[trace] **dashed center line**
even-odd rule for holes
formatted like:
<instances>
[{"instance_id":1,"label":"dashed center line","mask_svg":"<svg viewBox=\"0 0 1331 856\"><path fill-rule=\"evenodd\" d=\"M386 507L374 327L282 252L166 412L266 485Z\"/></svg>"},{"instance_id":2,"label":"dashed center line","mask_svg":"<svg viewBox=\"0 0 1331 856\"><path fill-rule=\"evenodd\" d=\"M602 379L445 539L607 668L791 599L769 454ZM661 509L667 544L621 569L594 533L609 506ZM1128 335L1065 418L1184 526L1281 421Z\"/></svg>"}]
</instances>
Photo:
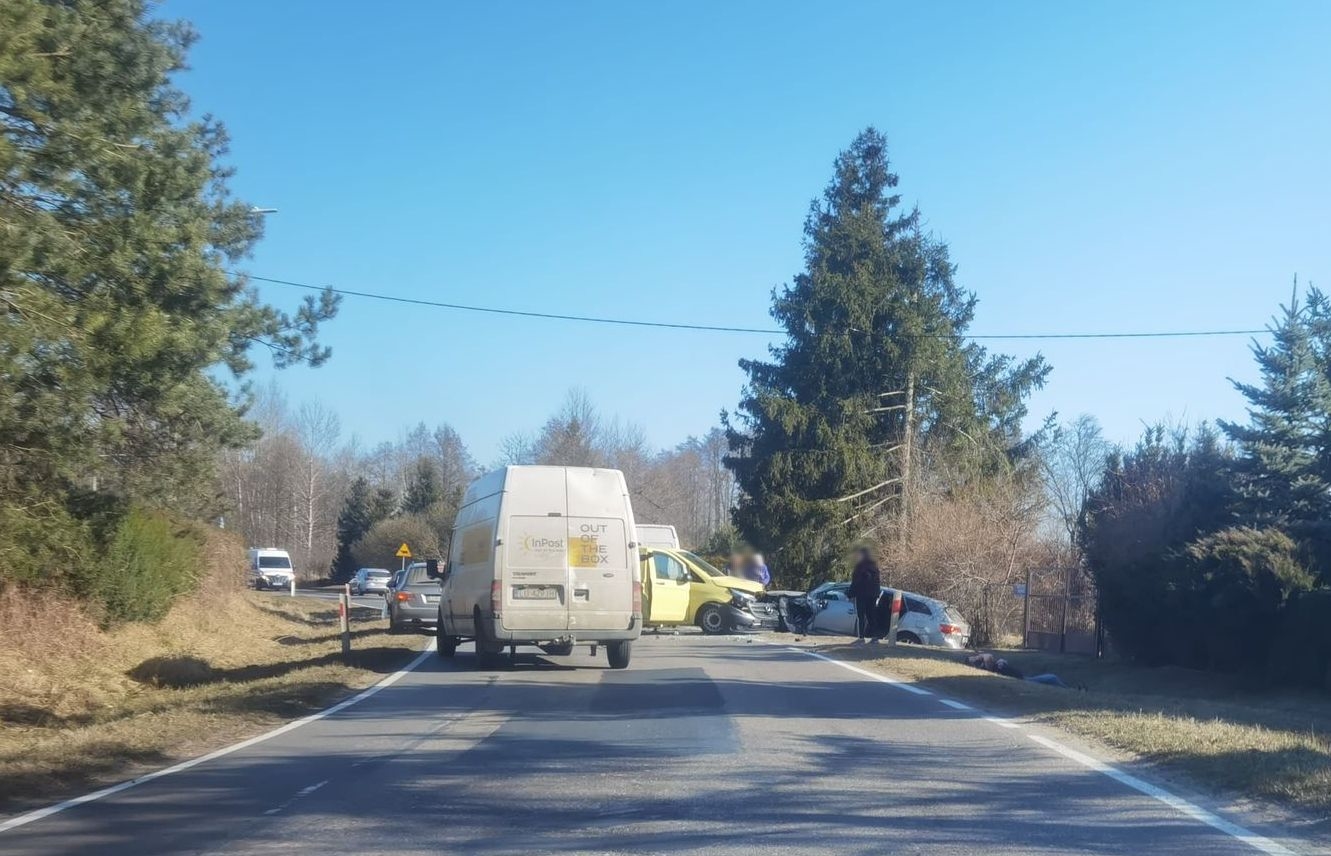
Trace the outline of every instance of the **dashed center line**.
<instances>
[{"instance_id":1,"label":"dashed center line","mask_svg":"<svg viewBox=\"0 0 1331 856\"><path fill-rule=\"evenodd\" d=\"M975 710L968 705L950 699L940 698L940 703L957 710L968 711Z\"/></svg>"},{"instance_id":2,"label":"dashed center line","mask_svg":"<svg viewBox=\"0 0 1331 856\"><path fill-rule=\"evenodd\" d=\"M281 805L263 812L266 815L275 815L283 811L299 800L313 793L328 784L329 780L324 780L306 787L297 792L293 797Z\"/></svg>"}]
</instances>

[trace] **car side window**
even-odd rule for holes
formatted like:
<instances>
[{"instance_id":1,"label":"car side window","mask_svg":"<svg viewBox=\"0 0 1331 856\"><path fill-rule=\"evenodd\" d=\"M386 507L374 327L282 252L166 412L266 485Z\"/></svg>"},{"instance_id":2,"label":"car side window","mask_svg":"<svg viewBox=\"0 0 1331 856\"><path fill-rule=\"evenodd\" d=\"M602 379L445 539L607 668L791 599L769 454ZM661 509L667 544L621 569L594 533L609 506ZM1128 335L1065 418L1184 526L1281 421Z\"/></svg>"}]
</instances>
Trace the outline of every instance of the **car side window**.
<instances>
[{"instance_id":1,"label":"car side window","mask_svg":"<svg viewBox=\"0 0 1331 856\"><path fill-rule=\"evenodd\" d=\"M905 598L907 611L922 614L926 616L931 616L932 614L928 606L922 602L912 598Z\"/></svg>"},{"instance_id":2,"label":"car side window","mask_svg":"<svg viewBox=\"0 0 1331 856\"><path fill-rule=\"evenodd\" d=\"M680 562L667 555L658 553L653 556L653 563L655 576L659 580L677 582L686 582L689 578L688 572Z\"/></svg>"}]
</instances>

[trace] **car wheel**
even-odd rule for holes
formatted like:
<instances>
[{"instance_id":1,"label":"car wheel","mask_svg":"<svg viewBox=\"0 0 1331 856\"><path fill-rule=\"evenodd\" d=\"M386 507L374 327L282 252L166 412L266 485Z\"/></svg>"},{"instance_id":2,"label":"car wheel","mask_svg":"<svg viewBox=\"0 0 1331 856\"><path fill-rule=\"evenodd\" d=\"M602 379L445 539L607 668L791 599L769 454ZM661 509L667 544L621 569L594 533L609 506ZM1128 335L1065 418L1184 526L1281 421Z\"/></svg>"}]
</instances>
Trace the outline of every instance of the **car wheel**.
<instances>
[{"instance_id":1,"label":"car wheel","mask_svg":"<svg viewBox=\"0 0 1331 856\"><path fill-rule=\"evenodd\" d=\"M631 655L631 641L625 640L623 641L611 642L606 645L608 660L611 669L624 669L629 666Z\"/></svg>"},{"instance_id":2,"label":"car wheel","mask_svg":"<svg viewBox=\"0 0 1331 856\"><path fill-rule=\"evenodd\" d=\"M720 606L716 604L707 604L698 613L697 623L705 635L719 635L728 632L728 621Z\"/></svg>"},{"instance_id":3,"label":"car wheel","mask_svg":"<svg viewBox=\"0 0 1331 856\"><path fill-rule=\"evenodd\" d=\"M921 640L914 633L905 631L897 632L897 643L921 645Z\"/></svg>"}]
</instances>

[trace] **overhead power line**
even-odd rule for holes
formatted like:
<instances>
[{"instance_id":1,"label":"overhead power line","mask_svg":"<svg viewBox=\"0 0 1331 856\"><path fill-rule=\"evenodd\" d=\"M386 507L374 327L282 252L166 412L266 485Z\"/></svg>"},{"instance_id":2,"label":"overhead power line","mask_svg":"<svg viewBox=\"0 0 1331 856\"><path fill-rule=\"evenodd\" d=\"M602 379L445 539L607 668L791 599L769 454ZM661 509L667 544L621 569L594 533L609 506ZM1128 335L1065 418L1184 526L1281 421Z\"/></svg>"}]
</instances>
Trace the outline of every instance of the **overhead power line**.
<instances>
[{"instance_id":1,"label":"overhead power line","mask_svg":"<svg viewBox=\"0 0 1331 856\"><path fill-rule=\"evenodd\" d=\"M454 303L317 285L232 271L231 275L261 282L317 291L327 290L340 295L398 303L462 311L542 319L640 327L676 329L697 331L785 335L785 331L780 329L715 325L563 314ZM1125 332L1014 333L1010 334L964 334L956 338L976 340L1033 340L1163 338L1261 335L1270 332L1265 329L1224 329L1212 330Z\"/></svg>"}]
</instances>

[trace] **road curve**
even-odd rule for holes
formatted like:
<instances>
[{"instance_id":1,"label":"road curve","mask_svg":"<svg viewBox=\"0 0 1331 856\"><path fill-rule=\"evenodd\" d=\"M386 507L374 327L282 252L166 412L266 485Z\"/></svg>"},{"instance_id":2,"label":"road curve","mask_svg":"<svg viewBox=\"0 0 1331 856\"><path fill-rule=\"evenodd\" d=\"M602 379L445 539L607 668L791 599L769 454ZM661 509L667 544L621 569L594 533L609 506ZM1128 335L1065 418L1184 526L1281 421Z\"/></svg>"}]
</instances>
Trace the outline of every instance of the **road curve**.
<instances>
[{"instance_id":1,"label":"road curve","mask_svg":"<svg viewBox=\"0 0 1331 856\"><path fill-rule=\"evenodd\" d=\"M957 709L787 649L741 640L649 635L636 644L632 668L614 672L582 650L572 658L521 657L512 671L476 671L465 647L452 662L431 656L415 671L356 705L229 755L1 833L0 851L10 856L196 854L540 853L903 854L1163 853L1214 856L1257 852L1251 846L967 709Z\"/></svg>"}]
</instances>

